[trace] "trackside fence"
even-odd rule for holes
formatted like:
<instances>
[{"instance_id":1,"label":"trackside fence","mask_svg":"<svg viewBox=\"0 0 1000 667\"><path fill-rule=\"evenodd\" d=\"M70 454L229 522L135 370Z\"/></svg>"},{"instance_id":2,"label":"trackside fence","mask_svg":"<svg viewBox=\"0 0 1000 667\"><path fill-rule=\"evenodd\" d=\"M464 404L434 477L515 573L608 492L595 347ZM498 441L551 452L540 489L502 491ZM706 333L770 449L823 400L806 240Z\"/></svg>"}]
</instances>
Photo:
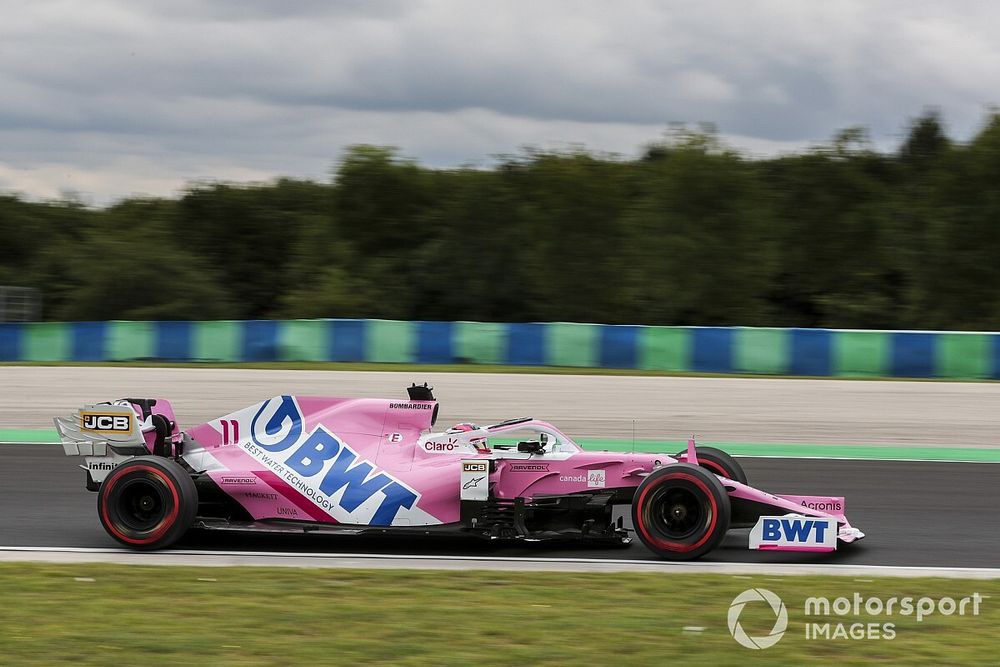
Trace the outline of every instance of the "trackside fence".
<instances>
[{"instance_id":1,"label":"trackside fence","mask_svg":"<svg viewBox=\"0 0 1000 667\"><path fill-rule=\"evenodd\" d=\"M1000 333L725 327L674 327L564 323L502 323L376 320L368 319L322 319L314 320L44 322L0 322L0 362L121 361L148 360L223 362L317 361L447 364L458 363L610 368L727 374L731 373L818 376L857 376L967 378L1000 378Z\"/></svg>"}]
</instances>

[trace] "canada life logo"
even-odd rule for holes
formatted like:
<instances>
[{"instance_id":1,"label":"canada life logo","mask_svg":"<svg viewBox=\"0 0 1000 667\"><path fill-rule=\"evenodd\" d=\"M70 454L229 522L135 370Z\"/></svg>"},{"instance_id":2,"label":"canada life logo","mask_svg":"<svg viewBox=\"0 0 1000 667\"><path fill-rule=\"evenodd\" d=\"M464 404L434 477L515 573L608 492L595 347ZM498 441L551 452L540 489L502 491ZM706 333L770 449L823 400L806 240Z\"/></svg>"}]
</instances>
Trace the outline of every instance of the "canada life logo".
<instances>
[{"instance_id":1,"label":"canada life logo","mask_svg":"<svg viewBox=\"0 0 1000 667\"><path fill-rule=\"evenodd\" d=\"M348 444L319 424L310 434L304 434L302 415L292 396L283 396L263 403L251 422L251 443L240 444L250 455L268 465L301 493L341 522L374 525L391 525L400 509L412 509L420 494L360 457Z\"/></svg>"}]
</instances>

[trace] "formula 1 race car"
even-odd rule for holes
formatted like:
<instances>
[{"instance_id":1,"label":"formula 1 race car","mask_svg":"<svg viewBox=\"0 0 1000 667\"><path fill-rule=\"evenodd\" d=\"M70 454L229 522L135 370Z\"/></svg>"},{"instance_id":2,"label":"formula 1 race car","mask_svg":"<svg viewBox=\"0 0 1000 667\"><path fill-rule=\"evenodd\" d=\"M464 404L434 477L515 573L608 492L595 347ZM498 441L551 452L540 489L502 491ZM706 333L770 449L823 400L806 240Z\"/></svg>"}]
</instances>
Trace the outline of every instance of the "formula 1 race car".
<instances>
[{"instance_id":1,"label":"formula 1 race car","mask_svg":"<svg viewBox=\"0 0 1000 667\"><path fill-rule=\"evenodd\" d=\"M553 425L529 417L486 426L463 424L432 433L440 408L427 384L408 388L409 400L279 396L181 432L169 402L162 399L127 399L87 406L72 417L54 419L67 455L84 456L88 490L98 492L99 519L111 537L134 549L159 549L171 545L190 528L210 529L406 535L457 534L504 540L574 539L628 544L632 531L653 552L671 560L697 559L719 545L730 528L750 527L750 548L776 550L827 551L865 536L845 518L843 497L774 495L751 487L741 466L723 451L693 444L675 456L586 451Z\"/></svg>"}]
</instances>

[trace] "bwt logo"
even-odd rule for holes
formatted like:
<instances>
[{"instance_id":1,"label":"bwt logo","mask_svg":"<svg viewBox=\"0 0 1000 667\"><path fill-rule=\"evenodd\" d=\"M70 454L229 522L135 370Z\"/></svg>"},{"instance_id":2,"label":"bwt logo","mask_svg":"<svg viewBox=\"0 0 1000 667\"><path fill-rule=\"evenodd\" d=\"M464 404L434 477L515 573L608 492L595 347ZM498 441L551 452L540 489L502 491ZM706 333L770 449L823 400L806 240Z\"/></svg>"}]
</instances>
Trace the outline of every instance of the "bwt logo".
<instances>
[{"instance_id":1,"label":"bwt logo","mask_svg":"<svg viewBox=\"0 0 1000 667\"><path fill-rule=\"evenodd\" d=\"M830 527L828 520L811 520L764 518L762 526L762 540L766 542L783 540L791 542L802 543L813 541L820 543L826 542L826 532Z\"/></svg>"},{"instance_id":2,"label":"bwt logo","mask_svg":"<svg viewBox=\"0 0 1000 667\"><path fill-rule=\"evenodd\" d=\"M82 428L86 430L96 431L119 432L127 432L131 431L131 417L128 415L116 414L81 413Z\"/></svg>"},{"instance_id":3,"label":"bwt logo","mask_svg":"<svg viewBox=\"0 0 1000 667\"><path fill-rule=\"evenodd\" d=\"M751 529L748 545L750 549L796 550L801 551L830 551L836 548L838 536L836 519L824 517L781 516L759 517L757 524Z\"/></svg>"},{"instance_id":4,"label":"bwt logo","mask_svg":"<svg viewBox=\"0 0 1000 667\"><path fill-rule=\"evenodd\" d=\"M341 508L349 514L361 508L365 515L377 503L370 517L360 521L357 517L334 516L335 518L374 525L391 525L400 508L410 509L418 499L418 494L384 472L377 471L372 463L359 459L358 454L343 441L322 426L317 426L313 432L303 437L303 420L297 405L291 396L283 396L263 404L251 422L251 437L254 444L269 453L279 453L283 455L281 462L307 485L307 495L323 508ZM332 496L343 491L335 505L331 502ZM314 495L317 490L324 497L322 501ZM263 415L268 409L274 409L268 418Z\"/></svg>"}]
</instances>

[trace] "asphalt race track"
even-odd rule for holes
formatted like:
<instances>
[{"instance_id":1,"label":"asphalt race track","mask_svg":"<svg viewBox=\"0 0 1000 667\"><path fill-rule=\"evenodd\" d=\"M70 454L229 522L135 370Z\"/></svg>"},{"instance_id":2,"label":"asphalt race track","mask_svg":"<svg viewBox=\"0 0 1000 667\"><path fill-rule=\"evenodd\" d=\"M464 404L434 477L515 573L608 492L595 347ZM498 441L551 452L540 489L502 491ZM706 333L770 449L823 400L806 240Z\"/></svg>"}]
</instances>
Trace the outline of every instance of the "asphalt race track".
<instances>
[{"instance_id":1,"label":"asphalt race track","mask_svg":"<svg viewBox=\"0 0 1000 667\"><path fill-rule=\"evenodd\" d=\"M442 423L496 420L529 414L548 420L577 437L627 437L634 426L637 439L679 440L693 433L706 441L903 445L913 447L948 445L970 448L1000 448L1000 383L591 376L517 374L360 372L155 368L39 367L0 367L0 428L51 428L53 414L69 414L84 403L129 396L169 397L185 427L282 393L398 397L411 381L430 381L442 406ZM777 493L845 496L847 516L868 538L830 555L749 552L746 531L732 533L723 546L702 561L720 563L994 568L1000 565L1000 464L844 460L743 458L752 485ZM0 547L41 547L118 548L97 521L96 494L86 492L79 459L64 456L59 445L0 445ZM647 560L655 557L640 544L617 548L545 543L494 544L472 540L275 535L192 532L177 548L193 550L375 554L625 560Z\"/></svg>"},{"instance_id":2,"label":"asphalt race track","mask_svg":"<svg viewBox=\"0 0 1000 667\"><path fill-rule=\"evenodd\" d=\"M779 493L845 495L848 519L867 534L866 539L830 555L762 553L746 551L746 531L731 533L723 547L702 560L709 562L732 562L961 567L996 567L1000 561L1000 524L997 517L1000 464L743 458L751 484ZM77 467L78 459L65 456L58 445L0 445L0 546L107 548L120 546L104 533L96 514L96 494L84 490L84 473ZM495 545L474 540L362 538L335 536L299 536L192 532L177 548L245 551L314 552L459 555L554 558L654 559L640 543L627 548L583 547L577 544L529 544Z\"/></svg>"}]
</instances>

